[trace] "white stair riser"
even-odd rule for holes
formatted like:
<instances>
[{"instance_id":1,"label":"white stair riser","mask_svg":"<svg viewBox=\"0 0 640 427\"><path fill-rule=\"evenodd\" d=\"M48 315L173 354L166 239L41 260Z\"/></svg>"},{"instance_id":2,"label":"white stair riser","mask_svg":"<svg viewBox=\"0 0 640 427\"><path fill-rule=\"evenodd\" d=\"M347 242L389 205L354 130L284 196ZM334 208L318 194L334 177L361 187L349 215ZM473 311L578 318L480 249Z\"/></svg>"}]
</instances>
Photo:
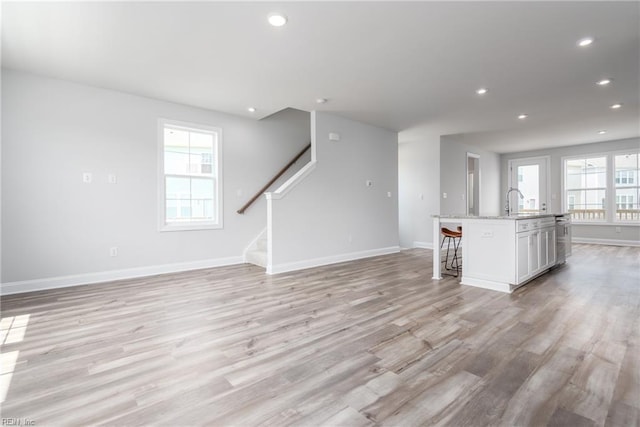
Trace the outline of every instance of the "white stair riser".
<instances>
[{"instance_id":1,"label":"white stair riser","mask_svg":"<svg viewBox=\"0 0 640 427\"><path fill-rule=\"evenodd\" d=\"M246 259L247 262L262 267L266 268L267 262L267 255L266 251L249 251L251 252L247 252Z\"/></svg>"}]
</instances>

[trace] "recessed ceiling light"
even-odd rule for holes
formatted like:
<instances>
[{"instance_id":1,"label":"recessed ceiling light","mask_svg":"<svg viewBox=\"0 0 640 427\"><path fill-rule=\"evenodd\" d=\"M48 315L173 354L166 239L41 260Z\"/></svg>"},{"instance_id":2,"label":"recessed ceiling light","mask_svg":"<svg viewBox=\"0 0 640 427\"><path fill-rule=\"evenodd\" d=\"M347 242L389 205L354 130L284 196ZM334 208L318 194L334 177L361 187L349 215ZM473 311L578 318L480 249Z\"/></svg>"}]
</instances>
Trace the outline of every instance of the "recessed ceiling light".
<instances>
[{"instance_id":1,"label":"recessed ceiling light","mask_svg":"<svg viewBox=\"0 0 640 427\"><path fill-rule=\"evenodd\" d=\"M518 119L525 119L529 116L526 114L520 114L518 117Z\"/></svg>"},{"instance_id":2,"label":"recessed ceiling light","mask_svg":"<svg viewBox=\"0 0 640 427\"><path fill-rule=\"evenodd\" d=\"M614 104L609 107L612 109L620 109L622 106L622 104L618 103L616 104Z\"/></svg>"},{"instance_id":3,"label":"recessed ceiling light","mask_svg":"<svg viewBox=\"0 0 640 427\"><path fill-rule=\"evenodd\" d=\"M328 100L325 98L317 98L316 101L316 103L321 104L323 104L327 102Z\"/></svg>"},{"instance_id":4,"label":"recessed ceiling light","mask_svg":"<svg viewBox=\"0 0 640 427\"><path fill-rule=\"evenodd\" d=\"M476 89L476 93L479 95L483 95L487 93L488 91L489 90L485 88L481 88L477 90Z\"/></svg>"},{"instance_id":5,"label":"recessed ceiling light","mask_svg":"<svg viewBox=\"0 0 640 427\"><path fill-rule=\"evenodd\" d=\"M597 133L599 134L603 135L601 134L605 134L608 132L605 130L601 130Z\"/></svg>"},{"instance_id":6,"label":"recessed ceiling light","mask_svg":"<svg viewBox=\"0 0 640 427\"><path fill-rule=\"evenodd\" d=\"M591 37L585 37L587 38L580 39L577 44L581 47L585 47L590 45L593 43L594 39Z\"/></svg>"},{"instance_id":7,"label":"recessed ceiling light","mask_svg":"<svg viewBox=\"0 0 640 427\"><path fill-rule=\"evenodd\" d=\"M273 13L268 16L268 21L271 25L275 27L279 27L284 26L287 22L287 18L284 14L278 13Z\"/></svg>"},{"instance_id":8,"label":"recessed ceiling light","mask_svg":"<svg viewBox=\"0 0 640 427\"><path fill-rule=\"evenodd\" d=\"M598 80L597 84L602 86L609 85L607 84L611 83L611 79L603 79L599 81Z\"/></svg>"},{"instance_id":9,"label":"recessed ceiling light","mask_svg":"<svg viewBox=\"0 0 640 427\"><path fill-rule=\"evenodd\" d=\"M254 107L251 107L247 108L248 111L252 113L255 112L256 112L256 108Z\"/></svg>"}]
</instances>

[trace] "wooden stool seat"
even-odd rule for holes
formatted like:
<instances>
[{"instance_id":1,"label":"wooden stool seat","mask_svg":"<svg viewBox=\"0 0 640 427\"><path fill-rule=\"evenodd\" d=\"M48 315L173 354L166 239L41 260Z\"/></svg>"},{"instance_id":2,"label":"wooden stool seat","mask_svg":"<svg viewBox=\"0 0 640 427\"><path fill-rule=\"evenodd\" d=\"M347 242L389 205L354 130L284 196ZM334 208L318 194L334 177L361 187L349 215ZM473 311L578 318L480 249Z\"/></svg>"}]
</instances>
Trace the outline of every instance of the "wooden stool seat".
<instances>
[{"instance_id":1,"label":"wooden stool seat","mask_svg":"<svg viewBox=\"0 0 640 427\"><path fill-rule=\"evenodd\" d=\"M441 230L442 235L446 237L457 238L463 237L462 236L461 227L459 227L460 231L454 231L449 229L445 227L442 227Z\"/></svg>"}]
</instances>

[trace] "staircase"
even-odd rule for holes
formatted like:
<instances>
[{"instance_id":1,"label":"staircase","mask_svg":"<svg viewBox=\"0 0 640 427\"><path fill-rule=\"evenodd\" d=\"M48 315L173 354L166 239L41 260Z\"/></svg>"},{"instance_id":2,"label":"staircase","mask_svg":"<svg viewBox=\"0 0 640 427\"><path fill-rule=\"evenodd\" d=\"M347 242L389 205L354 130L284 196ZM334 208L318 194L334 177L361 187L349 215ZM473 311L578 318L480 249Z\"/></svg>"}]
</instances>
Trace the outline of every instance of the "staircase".
<instances>
[{"instance_id":1,"label":"staircase","mask_svg":"<svg viewBox=\"0 0 640 427\"><path fill-rule=\"evenodd\" d=\"M268 262L268 248L267 231L265 228L247 248L244 253L244 262L256 265L266 269ZM311 142L306 146L265 185L242 207L236 212L239 214L244 214L247 209L260 197L263 196L264 192L289 170L311 147Z\"/></svg>"},{"instance_id":2,"label":"staircase","mask_svg":"<svg viewBox=\"0 0 640 427\"><path fill-rule=\"evenodd\" d=\"M246 251L244 256L245 262L256 265L261 267L266 268L267 264L267 234L266 229L249 245Z\"/></svg>"}]
</instances>

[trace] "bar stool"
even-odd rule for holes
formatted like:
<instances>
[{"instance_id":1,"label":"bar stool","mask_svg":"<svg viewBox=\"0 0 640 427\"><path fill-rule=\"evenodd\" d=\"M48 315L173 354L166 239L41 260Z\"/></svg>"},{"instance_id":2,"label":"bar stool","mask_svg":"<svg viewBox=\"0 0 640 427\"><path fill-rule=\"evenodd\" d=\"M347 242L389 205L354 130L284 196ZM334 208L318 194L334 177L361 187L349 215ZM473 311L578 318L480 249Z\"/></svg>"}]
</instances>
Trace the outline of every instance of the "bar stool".
<instances>
[{"instance_id":1,"label":"bar stool","mask_svg":"<svg viewBox=\"0 0 640 427\"><path fill-rule=\"evenodd\" d=\"M441 245L442 250L446 239L447 243L447 252L444 260L445 266L445 270L450 271L455 271L455 274L450 274L442 273L451 276L458 277L461 267L461 257L459 257L458 252L462 235L462 227L458 226L456 232L445 227L441 227L441 233L443 237ZM453 243L453 256L449 263L449 255L451 247L451 243Z\"/></svg>"}]
</instances>

